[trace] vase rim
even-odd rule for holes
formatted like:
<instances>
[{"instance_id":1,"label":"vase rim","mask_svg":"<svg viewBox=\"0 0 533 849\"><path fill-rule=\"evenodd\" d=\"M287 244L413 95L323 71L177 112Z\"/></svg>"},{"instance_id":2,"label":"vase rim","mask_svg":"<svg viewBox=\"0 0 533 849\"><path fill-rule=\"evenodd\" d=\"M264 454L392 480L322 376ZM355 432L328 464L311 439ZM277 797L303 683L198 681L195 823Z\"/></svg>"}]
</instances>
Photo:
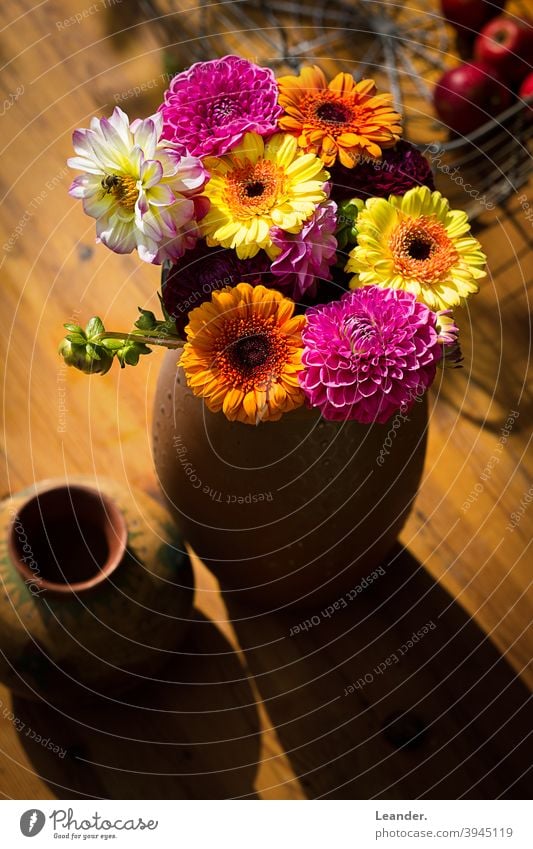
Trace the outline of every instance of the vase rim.
<instances>
[{"instance_id":1,"label":"vase rim","mask_svg":"<svg viewBox=\"0 0 533 849\"><path fill-rule=\"evenodd\" d=\"M8 551L16 569L27 584L31 584L39 589L62 596L69 596L90 590L104 582L113 573L123 560L127 548L128 530L124 515L111 497L97 488L89 485L65 482L42 487L37 486L35 490L13 514L8 533ZM100 510L100 524L105 535L108 549L105 561L99 565L95 562L95 571L93 575L83 580L70 582L66 580L62 582L49 580L32 570L21 557L19 549L19 540L15 529L17 524L24 526L22 520L29 510L36 509L42 515L46 514L39 508L39 499L60 499L68 497L76 515L74 498L85 497L85 505L92 500L95 509L92 515L94 520ZM86 516L78 520L80 525L86 520Z\"/></svg>"}]
</instances>

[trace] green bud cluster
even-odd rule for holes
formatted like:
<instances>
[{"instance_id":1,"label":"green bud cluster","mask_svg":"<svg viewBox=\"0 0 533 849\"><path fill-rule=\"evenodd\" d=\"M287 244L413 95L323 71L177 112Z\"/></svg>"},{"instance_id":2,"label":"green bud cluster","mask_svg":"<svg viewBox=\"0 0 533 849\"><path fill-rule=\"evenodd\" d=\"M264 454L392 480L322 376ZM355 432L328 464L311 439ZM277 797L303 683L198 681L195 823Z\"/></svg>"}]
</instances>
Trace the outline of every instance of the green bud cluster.
<instances>
[{"instance_id":1,"label":"green bud cluster","mask_svg":"<svg viewBox=\"0 0 533 849\"><path fill-rule=\"evenodd\" d=\"M356 223L358 215L364 207L364 203L361 199L353 199L344 201L339 204L337 216L337 228L335 234L337 241L339 250L344 251L357 243L357 228Z\"/></svg>"},{"instance_id":2,"label":"green bud cluster","mask_svg":"<svg viewBox=\"0 0 533 849\"><path fill-rule=\"evenodd\" d=\"M115 358L123 369L127 365L136 366L140 357L151 353L150 344L176 348L181 344L176 334L175 323L165 311L163 320L158 320L153 312L139 308L140 316L135 323L133 332L126 334L107 332L101 319L97 316L91 317L84 330L81 326L68 322L63 326L69 331L59 344L58 351L67 365L71 366L87 374L104 374L108 372Z\"/></svg>"}]
</instances>

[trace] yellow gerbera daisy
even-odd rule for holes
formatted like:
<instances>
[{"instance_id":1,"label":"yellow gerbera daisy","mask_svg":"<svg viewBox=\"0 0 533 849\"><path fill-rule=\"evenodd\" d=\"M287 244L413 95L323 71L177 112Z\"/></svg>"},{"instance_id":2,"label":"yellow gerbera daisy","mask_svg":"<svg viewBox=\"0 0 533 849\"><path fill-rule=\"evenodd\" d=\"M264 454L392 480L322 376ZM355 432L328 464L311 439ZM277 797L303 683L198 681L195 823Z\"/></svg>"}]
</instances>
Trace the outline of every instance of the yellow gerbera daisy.
<instances>
[{"instance_id":1,"label":"yellow gerbera daisy","mask_svg":"<svg viewBox=\"0 0 533 849\"><path fill-rule=\"evenodd\" d=\"M305 316L293 316L295 303L276 291L260 285L254 287L246 283L240 283L235 287L227 287L213 293L212 298L191 312L186 330L187 338L180 361L188 383L195 395L203 397L211 412L223 411L229 420L236 420L249 424L280 419L281 415L303 405L304 397L297 375L302 369L301 357L302 349L301 331L305 323Z\"/></svg>"},{"instance_id":2,"label":"yellow gerbera daisy","mask_svg":"<svg viewBox=\"0 0 533 849\"><path fill-rule=\"evenodd\" d=\"M208 244L234 248L240 258L252 258L262 247L273 257L277 254L270 237L270 227L275 226L292 233L299 232L304 221L312 215L318 204L327 198L323 187L330 174L323 169L323 162L312 154L303 155L292 135L276 133L266 144L261 136L255 133L247 133L240 144L229 153L219 158L209 156L203 161L211 176L204 191L211 203L210 210L200 223Z\"/></svg>"},{"instance_id":3,"label":"yellow gerbera daisy","mask_svg":"<svg viewBox=\"0 0 533 849\"><path fill-rule=\"evenodd\" d=\"M357 244L350 254L345 270L357 274L350 282L351 288L375 284L409 291L433 310L447 309L462 304L469 295L478 291L477 281L486 275L485 267L486 259L479 242L471 236L467 213L450 209L448 201L438 192L432 192L426 187L417 187L408 191L403 197L393 196L388 199L370 198L357 218Z\"/></svg>"},{"instance_id":4,"label":"yellow gerbera daisy","mask_svg":"<svg viewBox=\"0 0 533 849\"><path fill-rule=\"evenodd\" d=\"M361 157L380 157L383 149L394 145L401 135L400 115L392 108L392 95L386 93L377 95L374 81L367 79L357 83L349 73L340 73L328 84L324 74L318 66L307 66L302 69L299 76L286 76L279 79L279 102L286 114L279 119L279 128L296 135L300 147L319 156L326 166L332 166L338 157L342 165L352 169Z\"/></svg>"}]
</instances>

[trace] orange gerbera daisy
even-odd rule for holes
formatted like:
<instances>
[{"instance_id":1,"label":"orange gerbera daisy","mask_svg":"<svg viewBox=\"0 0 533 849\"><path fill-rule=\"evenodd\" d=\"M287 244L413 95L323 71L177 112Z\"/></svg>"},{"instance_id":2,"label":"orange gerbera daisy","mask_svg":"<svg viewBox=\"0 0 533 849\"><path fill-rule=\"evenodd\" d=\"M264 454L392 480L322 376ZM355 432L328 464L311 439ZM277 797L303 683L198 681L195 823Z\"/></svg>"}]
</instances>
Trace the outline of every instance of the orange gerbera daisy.
<instances>
[{"instance_id":1,"label":"orange gerbera daisy","mask_svg":"<svg viewBox=\"0 0 533 849\"><path fill-rule=\"evenodd\" d=\"M338 157L342 165L352 169L362 157L374 158L381 157L382 149L393 146L401 135L400 116L392 107L392 96L387 93L377 95L374 80L363 80L357 83L349 73L340 73L328 84L324 74L318 66L307 66L302 69L299 76L286 76L279 79L279 102L286 114L279 119L279 128L296 136L299 144L307 152L314 152L326 166L332 166Z\"/></svg>"},{"instance_id":2,"label":"orange gerbera daisy","mask_svg":"<svg viewBox=\"0 0 533 849\"><path fill-rule=\"evenodd\" d=\"M236 420L249 424L278 420L282 415L302 405L305 398L298 382L298 374L302 369L301 358L302 350L301 331L305 323L305 316L293 316L295 303L280 293L261 285L255 286L242 282L235 287L227 287L213 293L211 299L192 311L186 328L187 340L180 361L188 383L195 395L203 397L211 412L223 411L229 420Z\"/></svg>"}]
</instances>

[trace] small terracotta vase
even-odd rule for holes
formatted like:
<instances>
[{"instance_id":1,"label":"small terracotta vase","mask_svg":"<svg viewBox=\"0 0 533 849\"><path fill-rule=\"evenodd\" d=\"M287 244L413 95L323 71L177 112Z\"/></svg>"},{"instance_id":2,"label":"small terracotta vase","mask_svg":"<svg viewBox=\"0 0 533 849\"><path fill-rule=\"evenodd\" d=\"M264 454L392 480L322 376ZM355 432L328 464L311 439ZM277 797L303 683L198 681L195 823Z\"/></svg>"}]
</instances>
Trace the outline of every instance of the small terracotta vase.
<instances>
[{"instance_id":1,"label":"small terracotta vase","mask_svg":"<svg viewBox=\"0 0 533 849\"><path fill-rule=\"evenodd\" d=\"M21 696L51 699L55 704L75 698L90 698L92 693L114 694L150 679L178 646L190 619L193 597L193 579L191 565L180 538L160 505L141 493L133 492L107 480L78 477L67 480L46 480L0 503L0 680Z\"/></svg>"},{"instance_id":2,"label":"small terracotta vase","mask_svg":"<svg viewBox=\"0 0 533 849\"><path fill-rule=\"evenodd\" d=\"M337 423L323 421L317 412L303 407L282 417L280 421L263 423L255 427L227 420L222 413L214 414L188 389L182 370L176 367L176 353L167 353L157 387L154 421L154 460L162 491L183 536L234 599L273 609L296 605L311 607L336 600L376 568L394 545L416 495L424 463L427 425L427 403L423 397L404 418L395 417L386 425L363 426L355 422Z\"/></svg>"}]
</instances>

